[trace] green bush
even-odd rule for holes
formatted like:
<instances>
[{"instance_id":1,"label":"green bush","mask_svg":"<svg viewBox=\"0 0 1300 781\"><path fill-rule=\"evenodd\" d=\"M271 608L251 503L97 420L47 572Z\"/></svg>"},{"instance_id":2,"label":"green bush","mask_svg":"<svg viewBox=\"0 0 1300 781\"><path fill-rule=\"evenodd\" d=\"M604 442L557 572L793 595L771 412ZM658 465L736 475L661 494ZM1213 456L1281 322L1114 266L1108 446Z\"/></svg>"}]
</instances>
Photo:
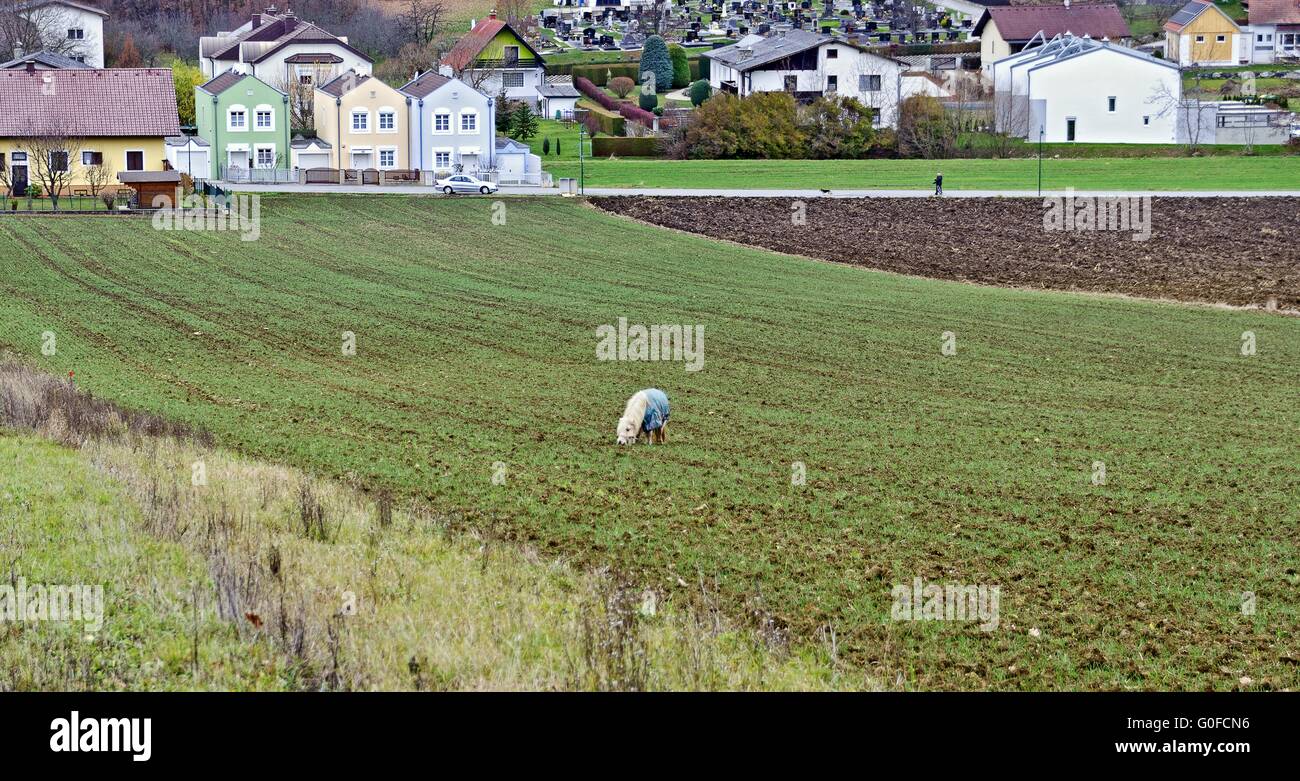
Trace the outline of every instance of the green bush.
<instances>
[{"instance_id":1,"label":"green bush","mask_svg":"<svg viewBox=\"0 0 1300 781\"><path fill-rule=\"evenodd\" d=\"M673 67L673 78L672 85L674 89L686 88L690 84L691 72L687 53L684 48L678 45L669 46L670 59Z\"/></svg>"},{"instance_id":2,"label":"green bush","mask_svg":"<svg viewBox=\"0 0 1300 781\"><path fill-rule=\"evenodd\" d=\"M669 90L672 86L674 78L674 70L673 63L666 44L663 38L657 35L652 35L646 39L641 56L639 76L644 89L647 73L654 73L654 86L656 92L663 92Z\"/></svg>"},{"instance_id":3,"label":"green bush","mask_svg":"<svg viewBox=\"0 0 1300 781\"><path fill-rule=\"evenodd\" d=\"M657 95L653 92L643 89L638 95L638 103L639 107L647 111L653 111L658 105Z\"/></svg>"},{"instance_id":4,"label":"green bush","mask_svg":"<svg viewBox=\"0 0 1300 781\"><path fill-rule=\"evenodd\" d=\"M550 152L550 142L549 138L544 138L542 145L542 151L543 155L548 155Z\"/></svg>"},{"instance_id":5,"label":"green bush","mask_svg":"<svg viewBox=\"0 0 1300 781\"><path fill-rule=\"evenodd\" d=\"M709 99L712 93L710 82L704 79L700 79L690 86L689 96L693 105L697 107Z\"/></svg>"}]
</instances>

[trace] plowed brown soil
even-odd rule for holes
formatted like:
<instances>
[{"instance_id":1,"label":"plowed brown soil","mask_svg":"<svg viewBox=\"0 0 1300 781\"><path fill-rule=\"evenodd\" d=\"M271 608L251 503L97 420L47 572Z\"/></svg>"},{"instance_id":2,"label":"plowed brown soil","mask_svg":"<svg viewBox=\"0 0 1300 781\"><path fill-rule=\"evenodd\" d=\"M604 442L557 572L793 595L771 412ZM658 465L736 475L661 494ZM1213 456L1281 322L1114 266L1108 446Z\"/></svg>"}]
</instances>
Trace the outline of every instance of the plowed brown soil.
<instances>
[{"instance_id":1,"label":"plowed brown soil","mask_svg":"<svg viewBox=\"0 0 1300 781\"><path fill-rule=\"evenodd\" d=\"M658 225L785 252L912 275L1005 286L1124 294L1133 296L1238 305L1268 306L1272 299L1280 309L1300 309L1300 198L1153 198L1150 203L1150 239L1134 241L1134 231L1069 231L1044 229L1045 202L1034 198L956 199L921 198L807 199L804 224L796 223L799 203L789 198L637 197L593 198L597 207Z\"/></svg>"}]
</instances>

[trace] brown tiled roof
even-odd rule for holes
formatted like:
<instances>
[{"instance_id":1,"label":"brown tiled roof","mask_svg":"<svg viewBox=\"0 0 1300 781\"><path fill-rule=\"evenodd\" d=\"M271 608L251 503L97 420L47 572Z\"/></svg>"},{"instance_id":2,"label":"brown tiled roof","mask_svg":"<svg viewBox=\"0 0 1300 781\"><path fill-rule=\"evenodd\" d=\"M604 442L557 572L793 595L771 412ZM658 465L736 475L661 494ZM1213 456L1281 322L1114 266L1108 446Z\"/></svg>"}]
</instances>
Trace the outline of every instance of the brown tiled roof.
<instances>
[{"instance_id":1,"label":"brown tiled roof","mask_svg":"<svg viewBox=\"0 0 1300 781\"><path fill-rule=\"evenodd\" d=\"M1008 41L1027 41L1041 30L1048 39L1055 35L1068 32L1080 37L1087 36L1098 39L1107 38L1114 40L1131 37L1131 31L1114 3L1075 4L1070 5L1012 6L987 8L973 32L978 35L985 24L992 20L1002 38Z\"/></svg>"},{"instance_id":2,"label":"brown tiled roof","mask_svg":"<svg viewBox=\"0 0 1300 781\"><path fill-rule=\"evenodd\" d=\"M72 137L134 136L174 136L180 133L172 72L168 69L86 69L82 70L0 71L0 137L28 137L46 127Z\"/></svg>"},{"instance_id":3,"label":"brown tiled roof","mask_svg":"<svg viewBox=\"0 0 1300 781\"><path fill-rule=\"evenodd\" d=\"M368 81L371 77L367 75L359 75L352 69L335 78L319 88L323 92L334 97L340 97Z\"/></svg>"},{"instance_id":4,"label":"brown tiled roof","mask_svg":"<svg viewBox=\"0 0 1300 781\"><path fill-rule=\"evenodd\" d=\"M239 82L247 75L236 71L232 69L219 74L200 86L201 89L212 95L219 95Z\"/></svg>"},{"instance_id":5,"label":"brown tiled roof","mask_svg":"<svg viewBox=\"0 0 1300 781\"><path fill-rule=\"evenodd\" d=\"M1300 24L1300 0L1251 0L1249 4L1249 23L1254 24Z\"/></svg>"},{"instance_id":6,"label":"brown tiled roof","mask_svg":"<svg viewBox=\"0 0 1300 781\"><path fill-rule=\"evenodd\" d=\"M432 70L417 77L399 89L399 91L417 98L424 98L442 86L448 83L451 79Z\"/></svg>"},{"instance_id":7,"label":"brown tiled roof","mask_svg":"<svg viewBox=\"0 0 1300 781\"><path fill-rule=\"evenodd\" d=\"M83 10L106 18L110 15L107 12L96 6L73 0L30 0L27 2L20 2L9 10L20 11L34 9L43 7L55 2L64 5Z\"/></svg>"}]
</instances>

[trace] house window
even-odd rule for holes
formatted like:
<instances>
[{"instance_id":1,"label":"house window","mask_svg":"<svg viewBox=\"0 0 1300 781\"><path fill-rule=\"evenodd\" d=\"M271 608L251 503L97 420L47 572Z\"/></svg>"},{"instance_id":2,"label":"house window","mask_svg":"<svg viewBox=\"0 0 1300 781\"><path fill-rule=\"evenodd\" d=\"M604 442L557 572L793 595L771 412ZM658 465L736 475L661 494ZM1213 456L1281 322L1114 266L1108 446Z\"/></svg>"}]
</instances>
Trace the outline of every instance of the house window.
<instances>
[{"instance_id":1,"label":"house window","mask_svg":"<svg viewBox=\"0 0 1300 781\"><path fill-rule=\"evenodd\" d=\"M135 150L126 152L126 169L129 171L139 171L144 170L144 151Z\"/></svg>"},{"instance_id":2,"label":"house window","mask_svg":"<svg viewBox=\"0 0 1300 781\"><path fill-rule=\"evenodd\" d=\"M85 36L83 28L69 28L67 31L67 40L84 40Z\"/></svg>"},{"instance_id":3,"label":"house window","mask_svg":"<svg viewBox=\"0 0 1300 781\"><path fill-rule=\"evenodd\" d=\"M1113 113L1116 111L1117 98L1115 96L1111 96L1107 98L1108 104L1108 112Z\"/></svg>"},{"instance_id":4,"label":"house window","mask_svg":"<svg viewBox=\"0 0 1300 781\"><path fill-rule=\"evenodd\" d=\"M1148 127L1150 123L1150 119L1149 115L1143 117L1143 125Z\"/></svg>"},{"instance_id":5,"label":"house window","mask_svg":"<svg viewBox=\"0 0 1300 781\"><path fill-rule=\"evenodd\" d=\"M229 113L229 130L246 130L246 112L242 109L231 109Z\"/></svg>"},{"instance_id":6,"label":"house window","mask_svg":"<svg viewBox=\"0 0 1300 781\"><path fill-rule=\"evenodd\" d=\"M444 151L437 151L434 153L435 161L435 168L441 170L450 168L450 152Z\"/></svg>"},{"instance_id":7,"label":"house window","mask_svg":"<svg viewBox=\"0 0 1300 781\"><path fill-rule=\"evenodd\" d=\"M274 167L275 161L274 147L258 147L256 150L256 166L259 168L270 168Z\"/></svg>"},{"instance_id":8,"label":"house window","mask_svg":"<svg viewBox=\"0 0 1300 781\"><path fill-rule=\"evenodd\" d=\"M1221 43L1225 42L1226 40L1226 36L1221 34L1216 36L1216 42Z\"/></svg>"},{"instance_id":9,"label":"house window","mask_svg":"<svg viewBox=\"0 0 1300 781\"><path fill-rule=\"evenodd\" d=\"M57 172L66 172L69 168L69 154L65 151L53 151L49 153L49 165L51 170Z\"/></svg>"},{"instance_id":10,"label":"house window","mask_svg":"<svg viewBox=\"0 0 1300 781\"><path fill-rule=\"evenodd\" d=\"M389 149L381 149L379 152L379 168L392 168L396 166L395 159L396 154L395 150Z\"/></svg>"},{"instance_id":11,"label":"house window","mask_svg":"<svg viewBox=\"0 0 1300 781\"><path fill-rule=\"evenodd\" d=\"M826 92L833 93L837 91L837 75L830 75L827 77Z\"/></svg>"},{"instance_id":12,"label":"house window","mask_svg":"<svg viewBox=\"0 0 1300 781\"><path fill-rule=\"evenodd\" d=\"M827 59L833 59L838 58L838 49L832 47L827 49L826 54Z\"/></svg>"},{"instance_id":13,"label":"house window","mask_svg":"<svg viewBox=\"0 0 1300 781\"><path fill-rule=\"evenodd\" d=\"M83 151L81 155L81 162L83 166L88 166L103 165L103 156L102 152L87 151Z\"/></svg>"},{"instance_id":14,"label":"house window","mask_svg":"<svg viewBox=\"0 0 1300 781\"><path fill-rule=\"evenodd\" d=\"M504 72L502 76L503 87L510 88L521 88L525 86L525 74L521 72Z\"/></svg>"},{"instance_id":15,"label":"house window","mask_svg":"<svg viewBox=\"0 0 1300 781\"><path fill-rule=\"evenodd\" d=\"M1196 35L1195 38L1195 42L1199 43L1203 43L1205 39L1203 35Z\"/></svg>"},{"instance_id":16,"label":"house window","mask_svg":"<svg viewBox=\"0 0 1300 781\"><path fill-rule=\"evenodd\" d=\"M435 133L450 133L450 113L444 112L440 112L434 115L434 127L433 129Z\"/></svg>"},{"instance_id":17,"label":"house window","mask_svg":"<svg viewBox=\"0 0 1300 781\"><path fill-rule=\"evenodd\" d=\"M879 75L859 75L859 90L863 92L872 91L877 91L881 90L882 82L882 77Z\"/></svg>"},{"instance_id":18,"label":"house window","mask_svg":"<svg viewBox=\"0 0 1300 781\"><path fill-rule=\"evenodd\" d=\"M354 111L351 116L351 127L353 132L361 132L359 133L369 132L369 126L368 122L369 118L368 112L364 111Z\"/></svg>"},{"instance_id":19,"label":"house window","mask_svg":"<svg viewBox=\"0 0 1300 781\"><path fill-rule=\"evenodd\" d=\"M477 132L477 114L472 112L465 112L461 114L461 121L460 130L462 133Z\"/></svg>"},{"instance_id":20,"label":"house window","mask_svg":"<svg viewBox=\"0 0 1300 781\"><path fill-rule=\"evenodd\" d=\"M273 130L273 114L271 110L259 108L255 114L255 127L259 130Z\"/></svg>"},{"instance_id":21,"label":"house window","mask_svg":"<svg viewBox=\"0 0 1300 781\"><path fill-rule=\"evenodd\" d=\"M380 131L395 131L395 113L392 111L380 111L378 116L379 128Z\"/></svg>"},{"instance_id":22,"label":"house window","mask_svg":"<svg viewBox=\"0 0 1300 781\"><path fill-rule=\"evenodd\" d=\"M520 53L520 46L505 46L503 49L503 61L506 66L513 66L518 64Z\"/></svg>"}]
</instances>

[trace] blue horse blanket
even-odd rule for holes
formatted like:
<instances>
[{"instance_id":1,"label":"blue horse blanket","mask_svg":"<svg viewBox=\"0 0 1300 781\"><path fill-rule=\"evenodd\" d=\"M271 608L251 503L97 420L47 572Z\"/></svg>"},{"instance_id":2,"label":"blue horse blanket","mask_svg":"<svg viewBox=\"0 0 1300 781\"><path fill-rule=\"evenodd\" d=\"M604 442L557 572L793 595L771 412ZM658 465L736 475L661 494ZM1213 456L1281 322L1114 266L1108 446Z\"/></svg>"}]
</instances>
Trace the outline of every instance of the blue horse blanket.
<instances>
[{"instance_id":1,"label":"blue horse blanket","mask_svg":"<svg viewBox=\"0 0 1300 781\"><path fill-rule=\"evenodd\" d=\"M670 408L667 395L662 391L656 388L651 388L644 391L648 399L648 403L642 425L642 430L648 433L660 429L668 421Z\"/></svg>"}]
</instances>

